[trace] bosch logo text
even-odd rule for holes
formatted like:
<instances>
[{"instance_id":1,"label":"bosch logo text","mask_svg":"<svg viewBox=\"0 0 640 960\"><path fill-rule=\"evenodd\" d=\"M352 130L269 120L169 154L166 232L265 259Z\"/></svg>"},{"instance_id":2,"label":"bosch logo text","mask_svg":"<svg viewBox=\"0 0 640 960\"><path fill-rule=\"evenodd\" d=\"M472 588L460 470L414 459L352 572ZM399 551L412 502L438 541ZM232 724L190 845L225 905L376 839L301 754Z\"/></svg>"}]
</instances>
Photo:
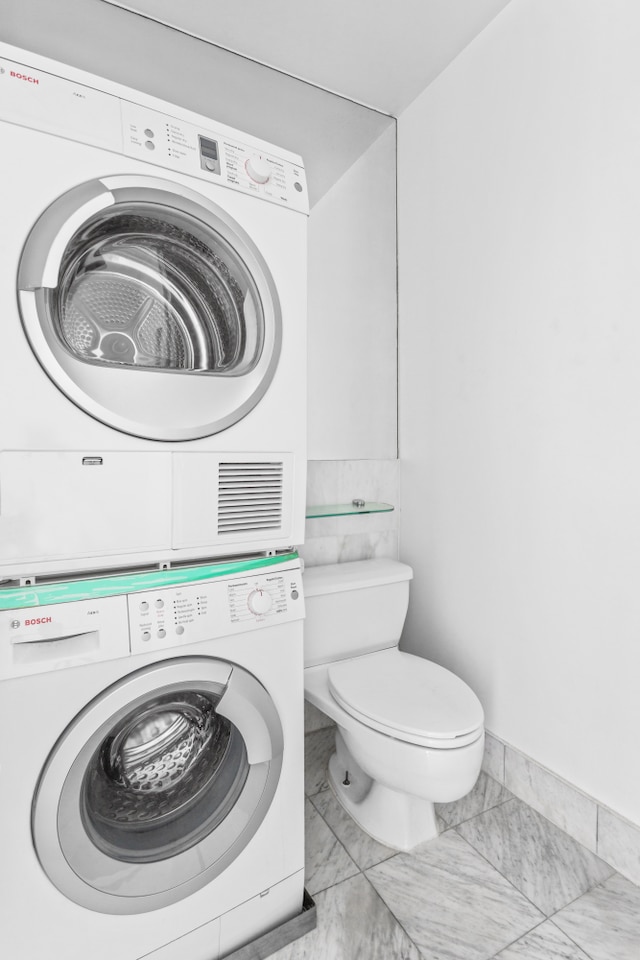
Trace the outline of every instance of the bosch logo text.
<instances>
[{"instance_id":1,"label":"bosch logo text","mask_svg":"<svg viewBox=\"0 0 640 960\"><path fill-rule=\"evenodd\" d=\"M36 618L30 619L26 619L23 625L28 626L44 624L52 622L52 618L49 616L47 617Z\"/></svg>"},{"instance_id":2,"label":"bosch logo text","mask_svg":"<svg viewBox=\"0 0 640 960\"><path fill-rule=\"evenodd\" d=\"M9 75L14 78L22 80L30 83L38 85L40 80L33 76L27 75L11 70Z\"/></svg>"}]
</instances>

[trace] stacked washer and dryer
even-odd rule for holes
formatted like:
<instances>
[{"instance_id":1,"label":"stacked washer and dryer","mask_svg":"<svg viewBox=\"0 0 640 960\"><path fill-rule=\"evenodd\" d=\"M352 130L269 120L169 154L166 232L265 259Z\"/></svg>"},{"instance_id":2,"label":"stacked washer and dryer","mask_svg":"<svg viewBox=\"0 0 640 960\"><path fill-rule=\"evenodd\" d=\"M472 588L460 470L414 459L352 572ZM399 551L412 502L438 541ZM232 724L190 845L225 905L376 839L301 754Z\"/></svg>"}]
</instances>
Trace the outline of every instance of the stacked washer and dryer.
<instances>
[{"instance_id":1,"label":"stacked washer and dryer","mask_svg":"<svg viewBox=\"0 0 640 960\"><path fill-rule=\"evenodd\" d=\"M0 43L0 186L4 228L0 235L0 302L4 342L0 357L0 716L2 953L8 956L137 960L215 960L299 913L303 895L303 601L299 559L291 546L303 540L306 454L305 368L307 191L301 158L211 120L36 55Z\"/></svg>"}]
</instances>

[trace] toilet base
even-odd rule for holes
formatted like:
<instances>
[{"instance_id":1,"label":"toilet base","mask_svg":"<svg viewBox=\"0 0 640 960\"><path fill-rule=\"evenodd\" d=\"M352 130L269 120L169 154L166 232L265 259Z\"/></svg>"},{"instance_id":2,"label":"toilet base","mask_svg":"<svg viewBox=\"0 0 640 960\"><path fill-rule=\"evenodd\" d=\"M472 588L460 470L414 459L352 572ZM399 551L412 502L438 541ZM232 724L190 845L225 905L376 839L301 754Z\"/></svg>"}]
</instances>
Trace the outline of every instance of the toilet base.
<instances>
[{"instance_id":1,"label":"toilet base","mask_svg":"<svg viewBox=\"0 0 640 960\"><path fill-rule=\"evenodd\" d=\"M358 825L377 842L401 851L408 851L421 843L436 837L439 831L433 802L394 790L369 777L355 765L354 760L350 758L348 779L346 778L345 757L340 758L336 751L329 760L329 783L339 803ZM345 745L337 742L338 750ZM336 740L342 739L338 730ZM348 784L343 783L345 779L349 780Z\"/></svg>"}]
</instances>

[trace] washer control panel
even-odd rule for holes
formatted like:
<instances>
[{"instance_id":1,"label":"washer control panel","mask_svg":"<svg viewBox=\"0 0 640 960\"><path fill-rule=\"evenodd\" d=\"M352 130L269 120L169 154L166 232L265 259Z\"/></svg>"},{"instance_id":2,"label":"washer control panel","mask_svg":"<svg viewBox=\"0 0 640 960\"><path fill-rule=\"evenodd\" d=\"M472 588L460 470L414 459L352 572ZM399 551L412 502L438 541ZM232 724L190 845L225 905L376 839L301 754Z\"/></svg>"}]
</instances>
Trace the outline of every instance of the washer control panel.
<instances>
[{"instance_id":1,"label":"washer control panel","mask_svg":"<svg viewBox=\"0 0 640 960\"><path fill-rule=\"evenodd\" d=\"M241 633L304 618L301 567L297 564L280 568L273 568L243 577L226 577L198 583L131 594L127 597L128 603L131 653L138 653L161 648L179 646Z\"/></svg>"}]
</instances>

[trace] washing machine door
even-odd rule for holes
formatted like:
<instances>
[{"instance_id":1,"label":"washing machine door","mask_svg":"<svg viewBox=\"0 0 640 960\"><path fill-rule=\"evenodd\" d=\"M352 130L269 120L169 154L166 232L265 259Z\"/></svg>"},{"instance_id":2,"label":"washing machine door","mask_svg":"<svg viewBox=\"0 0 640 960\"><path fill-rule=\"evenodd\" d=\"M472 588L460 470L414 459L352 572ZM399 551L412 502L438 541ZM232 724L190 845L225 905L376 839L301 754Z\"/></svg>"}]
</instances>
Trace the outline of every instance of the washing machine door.
<instances>
[{"instance_id":1,"label":"washing machine door","mask_svg":"<svg viewBox=\"0 0 640 960\"><path fill-rule=\"evenodd\" d=\"M221 207L192 190L158 178L119 176L84 183L58 198L35 223L24 248L18 274L18 290L21 315L27 338L44 370L68 398L93 417L125 433L156 440L186 441L216 433L239 421L261 400L275 374L281 347L281 311L274 281L259 250L238 223Z\"/></svg>"},{"instance_id":2,"label":"washing machine door","mask_svg":"<svg viewBox=\"0 0 640 960\"><path fill-rule=\"evenodd\" d=\"M42 867L58 889L75 902L96 911L115 914L143 913L176 902L215 879L234 861L255 835L273 802L282 766L283 734L277 710L269 694L254 676L237 666L213 658L193 657L167 661L141 670L116 683L85 708L63 733L47 760L35 794L32 817L34 844Z\"/></svg>"}]
</instances>

